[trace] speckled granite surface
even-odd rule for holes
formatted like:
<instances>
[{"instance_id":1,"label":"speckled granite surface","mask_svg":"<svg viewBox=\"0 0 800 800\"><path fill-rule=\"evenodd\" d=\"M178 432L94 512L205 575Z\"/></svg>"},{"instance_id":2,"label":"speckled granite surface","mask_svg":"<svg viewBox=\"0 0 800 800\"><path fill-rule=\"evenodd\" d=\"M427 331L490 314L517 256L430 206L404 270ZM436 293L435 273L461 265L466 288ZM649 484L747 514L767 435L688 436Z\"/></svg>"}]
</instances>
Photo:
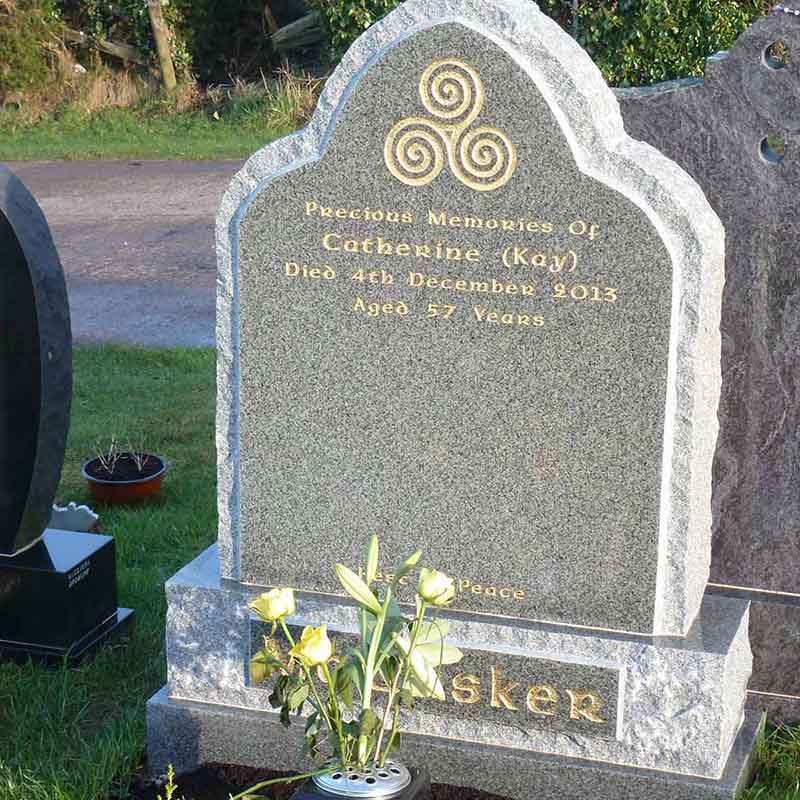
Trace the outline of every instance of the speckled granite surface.
<instances>
[{"instance_id":1,"label":"speckled granite surface","mask_svg":"<svg viewBox=\"0 0 800 800\"><path fill-rule=\"evenodd\" d=\"M410 0L358 40L328 83L313 123L301 133L268 146L249 161L225 197L219 216L219 417L221 553L226 576L264 585L282 581L324 593L338 590L316 557L299 562L297 552L336 553L353 562L370 531L381 531L389 563L419 543L433 562L466 582L458 606L491 614L669 635L687 631L700 604L709 568L710 467L716 429L723 238L719 221L690 177L649 147L625 137L616 101L587 55L532 3L510 0L442 2ZM467 76L465 93L483 97L469 121L514 149L515 167L508 182L490 191L475 191L454 161L425 186L408 185L391 173L392 127L405 117L437 139L420 94L428 66L445 57Z\"/></svg>"}]
</instances>

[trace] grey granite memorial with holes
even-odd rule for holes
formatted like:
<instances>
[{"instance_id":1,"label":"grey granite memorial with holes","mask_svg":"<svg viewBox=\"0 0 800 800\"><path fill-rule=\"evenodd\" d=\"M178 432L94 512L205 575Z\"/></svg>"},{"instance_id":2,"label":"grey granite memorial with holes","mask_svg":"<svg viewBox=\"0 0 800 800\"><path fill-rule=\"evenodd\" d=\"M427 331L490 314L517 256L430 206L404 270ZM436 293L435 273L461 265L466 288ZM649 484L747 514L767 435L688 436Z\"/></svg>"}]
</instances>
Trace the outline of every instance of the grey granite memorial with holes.
<instances>
[{"instance_id":1,"label":"grey granite memorial with holes","mask_svg":"<svg viewBox=\"0 0 800 800\"><path fill-rule=\"evenodd\" d=\"M746 600L705 594L711 553L711 480L720 386L720 311L724 277L724 233L720 222L694 180L659 152L626 136L617 102L586 54L532 3L513 0L410 0L359 39L328 82L311 126L256 153L237 177L223 200L218 222L218 434L219 541L167 583L168 684L148 703L149 763L155 772L213 761L295 770L301 725L283 735L264 687L249 684L249 659L264 630L246 604L266 587L290 585L301 591L295 625L325 622L340 640L355 632L355 613L333 580L333 561L358 564L370 532L380 532L385 569L418 547L427 562L455 576L459 590L450 612L452 640L466 652L463 662L445 673L446 701L421 704L404 718L403 759L428 765L433 780L515 797L734 798L747 782L760 720L743 712L751 666Z\"/></svg>"},{"instance_id":2,"label":"grey granite memorial with holes","mask_svg":"<svg viewBox=\"0 0 800 800\"><path fill-rule=\"evenodd\" d=\"M800 18L780 11L757 21L725 52L708 59L704 78L617 91L628 133L651 144L682 166L700 185L726 228L726 284L723 296L721 328L723 334L720 430L714 467L712 589L751 600L751 637L755 661L748 704L769 712L772 721L800 723L800 490L800 398L796 376L800 370L800 272L797 268L800 245L797 199L800 194L800 152L796 144L800 127ZM800 2L784 4L800 10Z\"/></svg>"}]
</instances>

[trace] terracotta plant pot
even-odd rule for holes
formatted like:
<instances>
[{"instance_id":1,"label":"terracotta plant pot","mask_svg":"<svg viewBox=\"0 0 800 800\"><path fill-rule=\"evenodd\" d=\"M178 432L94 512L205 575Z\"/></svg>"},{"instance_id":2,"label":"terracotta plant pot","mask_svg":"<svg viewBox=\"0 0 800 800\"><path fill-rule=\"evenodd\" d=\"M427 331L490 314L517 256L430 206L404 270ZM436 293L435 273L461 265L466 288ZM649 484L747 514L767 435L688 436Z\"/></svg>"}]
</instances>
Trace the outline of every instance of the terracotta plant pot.
<instances>
[{"instance_id":1,"label":"terracotta plant pot","mask_svg":"<svg viewBox=\"0 0 800 800\"><path fill-rule=\"evenodd\" d=\"M81 472L88 484L89 490L100 503L119 505L129 504L148 498L160 492L167 469L165 461L159 456L147 454L147 459L141 471L132 466L133 460L129 453L120 453L118 465L110 475L104 467L100 458L91 459L83 465Z\"/></svg>"}]
</instances>

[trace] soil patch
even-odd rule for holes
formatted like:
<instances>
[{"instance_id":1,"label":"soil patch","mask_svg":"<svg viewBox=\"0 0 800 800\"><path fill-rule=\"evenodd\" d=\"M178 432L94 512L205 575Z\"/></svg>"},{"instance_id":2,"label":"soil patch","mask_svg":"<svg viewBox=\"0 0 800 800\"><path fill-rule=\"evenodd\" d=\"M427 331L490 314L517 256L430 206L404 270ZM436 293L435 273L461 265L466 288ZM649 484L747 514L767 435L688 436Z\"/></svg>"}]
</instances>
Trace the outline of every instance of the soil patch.
<instances>
[{"instance_id":1,"label":"soil patch","mask_svg":"<svg viewBox=\"0 0 800 800\"><path fill-rule=\"evenodd\" d=\"M224 800L260 782L287 775L282 773L230 765L208 764L193 772L180 775L176 778L178 789L176 796L182 800ZM432 794L433 800L508 800L506 798L458 787L434 784ZM159 793L164 794L163 784L139 778L132 790L131 800L158 800ZM276 800L289 800L298 787L298 784L286 786L279 786L262 791L259 795Z\"/></svg>"},{"instance_id":2,"label":"soil patch","mask_svg":"<svg viewBox=\"0 0 800 800\"><path fill-rule=\"evenodd\" d=\"M103 481L126 482L150 478L162 470L164 464L158 457L147 454L137 455L136 459L128 453L122 453L113 463L113 468L110 472L98 457L85 465L86 474L92 478Z\"/></svg>"}]
</instances>

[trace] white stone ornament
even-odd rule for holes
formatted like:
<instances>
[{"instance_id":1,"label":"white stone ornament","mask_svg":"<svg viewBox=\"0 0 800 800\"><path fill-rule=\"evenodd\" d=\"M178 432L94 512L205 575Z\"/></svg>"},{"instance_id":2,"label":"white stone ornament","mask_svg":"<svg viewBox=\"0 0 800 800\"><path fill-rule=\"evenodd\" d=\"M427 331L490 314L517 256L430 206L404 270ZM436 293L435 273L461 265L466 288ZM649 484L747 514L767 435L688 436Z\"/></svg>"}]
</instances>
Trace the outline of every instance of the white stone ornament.
<instances>
[{"instance_id":1,"label":"white stone ornament","mask_svg":"<svg viewBox=\"0 0 800 800\"><path fill-rule=\"evenodd\" d=\"M85 505L78 505L74 502L70 502L67 506L62 507L54 504L48 528L56 530L83 532L94 532L98 530L99 516L91 508Z\"/></svg>"}]
</instances>

